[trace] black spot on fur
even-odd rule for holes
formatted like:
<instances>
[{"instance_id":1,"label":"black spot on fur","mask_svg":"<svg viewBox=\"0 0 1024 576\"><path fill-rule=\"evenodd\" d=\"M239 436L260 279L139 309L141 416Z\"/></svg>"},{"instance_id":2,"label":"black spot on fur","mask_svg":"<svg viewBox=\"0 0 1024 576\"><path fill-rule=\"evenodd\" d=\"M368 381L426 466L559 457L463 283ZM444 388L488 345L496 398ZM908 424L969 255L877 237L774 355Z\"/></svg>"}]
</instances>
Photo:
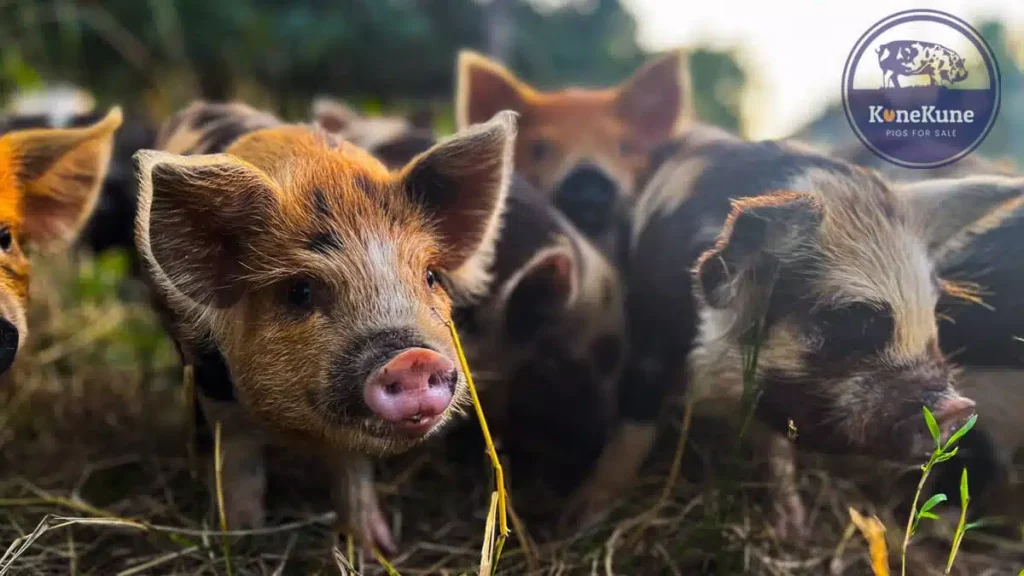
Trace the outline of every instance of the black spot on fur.
<instances>
[{"instance_id":1,"label":"black spot on fur","mask_svg":"<svg viewBox=\"0 0 1024 576\"><path fill-rule=\"evenodd\" d=\"M325 216L330 216L332 212L327 200L325 192L321 189L318 188L314 190L313 195L314 205L318 214Z\"/></svg>"},{"instance_id":2,"label":"black spot on fur","mask_svg":"<svg viewBox=\"0 0 1024 576\"><path fill-rule=\"evenodd\" d=\"M343 244L341 237L335 232L321 232L313 235L307 246L308 250L322 254L328 254L343 249Z\"/></svg>"}]
</instances>

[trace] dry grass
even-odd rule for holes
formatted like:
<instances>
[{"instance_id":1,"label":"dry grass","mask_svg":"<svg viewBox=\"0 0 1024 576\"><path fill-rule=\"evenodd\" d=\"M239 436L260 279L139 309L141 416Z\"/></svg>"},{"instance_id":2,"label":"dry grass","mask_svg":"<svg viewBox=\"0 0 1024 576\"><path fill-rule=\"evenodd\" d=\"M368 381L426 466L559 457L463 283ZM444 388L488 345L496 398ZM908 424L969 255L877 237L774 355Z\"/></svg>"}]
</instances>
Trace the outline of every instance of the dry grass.
<instances>
[{"instance_id":1,"label":"dry grass","mask_svg":"<svg viewBox=\"0 0 1024 576\"><path fill-rule=\"evenodd\" d=\"M269 455L271 503L268 529L233 534L227 549L209 511L209 499L186 450L187 411L182 401L181 369L147 309L113 298L120 272L110 265L76 264L57 258L36 268L32 325L34 332L10 382L0 386L0 556L0 574L228 574L228 549L232 575L384 573L380 566L345 549L333 551L326 483L316 464L276 451ZM513 533L498 565L497 574L663 574L870 575L867 547L849 523L849 506L880 517L889 528L890 548L898 550L902 521L890 514L891 487L874 486L875 506L863 484L808 462L801 484L815 533L808 543L780 542L772 536L766 517L763 486L746 480L765 477L748 462L712 463L709 452L717 433L714 426L696 421L679 479L663 504L661 499L675 442L671 429L630 499L620 504L606 522L565 539L548 539L544 525L531 521L532 494L513 491ZM477 573L494 478L487 457L454 459L442 443L381 463L380 490L403 549L393 564L402 575ZM981 544L969 533L954 574L1010 574L1024 554L1021 543ZM941 574L949 536L919 534L913 543L910 574Z\"/></svg>"}]
</instances>

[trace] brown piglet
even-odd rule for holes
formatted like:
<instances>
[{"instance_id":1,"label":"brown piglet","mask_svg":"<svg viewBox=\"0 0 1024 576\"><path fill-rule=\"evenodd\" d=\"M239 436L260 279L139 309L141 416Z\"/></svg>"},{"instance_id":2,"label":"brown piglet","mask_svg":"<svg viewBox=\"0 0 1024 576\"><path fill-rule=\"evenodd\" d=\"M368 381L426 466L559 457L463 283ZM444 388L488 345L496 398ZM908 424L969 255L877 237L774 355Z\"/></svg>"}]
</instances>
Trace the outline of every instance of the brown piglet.
<instances>
[{"instance_id":1,"label":"brown piglet","mask_svg":"<svg viewBox=\"0 0 1024 576\"><path fill-rule=\"evenodd\" d=\"M520 130L515 149L516 170L559 208L571 221L607 255L616 257L630 208L636 196L638 179L647 168L658 145L683 131L691 123L693 111L688 55L677 49L648 63L620 85L601 89L570 88L550 92L540 91L528 85L503 66L475 52L463 51L458 57L455 111L456 126L463 127L485 120L499 110L514 110L520 114Z\"/></svg>"},{"instance_id":2,"label":"brown piglet","mask_svg":"<svg viewBox=\"0 0 1024 576\"><path fill-rule=\"evenodd\" d=\"M269 440L318 453L332 471L332 487L341 526L365 546L394 553L396 546L373 489L371 458L409 450L436 433L469 402L466 384L447 325L454 305L485 291L510 175L515 116L508 112L442 141L397 170L391 170L364 151L311 125L289 125L245 105L199 102L171 117L160 134L161 150L137 154L140 187L136 241L160 309L186 363L193 367L204 418L222 427L223 475L226 514L231 529L263 523L265 487L262 447Z\"/></svg>"}]
</instances>

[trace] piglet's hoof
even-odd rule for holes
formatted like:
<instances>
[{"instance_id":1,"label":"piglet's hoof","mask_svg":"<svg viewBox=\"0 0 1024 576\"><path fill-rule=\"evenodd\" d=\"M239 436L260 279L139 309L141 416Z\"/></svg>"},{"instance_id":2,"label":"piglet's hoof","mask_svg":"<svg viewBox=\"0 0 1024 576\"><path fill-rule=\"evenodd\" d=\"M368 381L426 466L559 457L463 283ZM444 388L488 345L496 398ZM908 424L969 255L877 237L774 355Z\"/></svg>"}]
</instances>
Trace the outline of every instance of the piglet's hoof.
<instances>
[{"instance_id":1,"label":"piglet's hoof","mask_svg":"<svg viewBox=\"0 0 1024 576\"><path fill-rule=\"evenodd\" d=\"M228 528L230 530L247 530L263 528L265 525L265 511L262 503L254 499L250 499L246 501L239 501L236 499L230 504L226 503L225 506Z\"/></svg>"},{"instance_id":2,"label":"piglet's hoof","mask_svg":"<svg viewBox=\"0 0 1024 576\"><path fill-rule=\"evenodd\" d=\"M366 554L372 557L374 547L385 557L392 557L398 552L391 530L379 505L374 503L367 506L361 506L347 523L340 523L338 529L341 543L340 549L344 550L345 535L351 535Z\"/></svg>"},{"instance_id":3,"label":"piglet's hoof","mask_svg":"<svg viewBox=\"0 0 1024 576\"><path fill-rule=\"evenodd\" d=\"M224 512L229 530L246 530L262 528L265 524L266 516L264 503L265 491L265 481L260 475L232 477L232 482L224 486L223 495ZM214 520L214 524L219 530L220 524L220 511L215 484L211 482L210 497L210 516Z\"/></svg>"}]
</instances>

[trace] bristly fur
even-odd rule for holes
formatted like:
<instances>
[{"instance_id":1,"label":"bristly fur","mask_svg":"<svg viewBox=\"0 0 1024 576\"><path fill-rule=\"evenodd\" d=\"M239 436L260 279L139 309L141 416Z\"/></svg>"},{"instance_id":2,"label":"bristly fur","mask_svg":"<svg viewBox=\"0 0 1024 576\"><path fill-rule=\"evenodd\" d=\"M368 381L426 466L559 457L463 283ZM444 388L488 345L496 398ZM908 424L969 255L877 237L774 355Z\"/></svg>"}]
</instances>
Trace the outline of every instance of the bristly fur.
<instances>
[{"instance_id":1,"label":"bristly fur","mask_svg":"<svg viewBox=\"0 0 1024 576\"><path fill-rule=\"evenodd\" d=\"M428 339L438 349L449 350L434 310L447 317L452 302L439 301L414 313L422 298L420 276L395 264L412 260L443 273L456 301L484 292L508 185L515 121L510 112L442 141L397 172L390 172L369 154L314 127L273 123L263 114L244 106L195 104L169 122L190 138L164 129L161 143L190 142L206 150L203 125L243 132L223 148L224 153L187 156L148 150L137 154L140 195L136 230L138 249L158 289L178 318L174 320L176 335L194 341L210 335L227 359L241 399L258 413L287 430L321 436L334 427L318 425L296 387L287 384L315 366L279 349L287 332L304 344L289 349L305 351L331 335L315 316L294 327L271 320L280 314L267 300L281 283L303 274L323 283L323 289L340 295L331 306L347 306L334 349L343 350L364 332L403 325L417 317L435 332ZM333 237L334 253L309 249L310 242L328 232ZM328 385L323 372L302 376L308 393ZM251 347L273 333L281 333L259 354L253 355ZM371 449L359 433L344 440ZM464 386L459 386L456 405L463 401ZM246 133L245 126L267 126ZM271 392L266 383L280 381Z\"/></svg>"},{"instance_id":2,"label":"bristly fur","mask_svg":"<svg viewBox=\"0 0 1024 576\"><path fill-rule=\"evenodd\" d=\"M699 128L671 143L644 191L627 268L627 310L632 340L620 397L623 425L610 447L638 445L618 441L655 418L665 394L682 389L701 409L718 408L738 421L744 417L740 403L750 384L758 391L757 419L783 436L793 424L800 430L796 443L813 449L904 456L929 438L919 416L922 404L940 414L943 406L957 406L940 423L946 433L962 414L965 401L952 386L952 371L939 349L935 308L940 289L926 245L904 202L890 185L873 172L818 154L806 147L788 142L748 142ZM583 494L592 501L622 485L620 470L604 479L594 477ZM759 350L754 382L746 382L745 347L753 345ZM597 470L610 470L627 455L605 452ZM799 503L788 497L781 502L800 520ZM786 451L766 444L763 452L787 460ZM772 435L761 432L752 436L772 444ZM793 471L793 465L777 462L773 469ZM791 485L793 477L780 479L780 485Z\"/></svg>"},{"instance_id":3,"label":"bristly fur","mask_svg":"<svg viewBox=\"0 0 1024 576\"><path fill-rule=\"evenodd\" d=\"M603 442L615 403L615 385L620 374L626 345L622 287L618 272L591 242L523 178L513 177L490 270L490 287L482 297L460 304L455 312L456 323L477 382L491 431L501 440L507 457L520 472L514 485L539 483L562 494L570 489L589 466ZM362 117L350 108L325 98L315 103L313 113L320 125L372 153L390 167L401 167L436 143L433 134L398 116ZM455 451L477 450L461 443L459 433L449 438ZM535 501L538 510L545 505Z\"/></svg>"},{"instance_id":4,"label":"bristly fur","mask_svg":"<svg viewBox=\"0 0 1024 576\"><path fill-rule=\"evenodd\" d=\"M410 436L401 422L387 420L371 407L369 391L397 354L414 349L459 364L446 324L455 305L489 289L489 270L509 185L516 116L507 112L435 144L399 170L390 170L372 155L316 125L287 124L243 104L218 104L198 102L172 117L158 138L167 151L141 151L135 155L140 186L135 240L158 308L186 363L193 366L204 414L223 424L223 440L247 456L223 471L229 486L225 508L232 524L261 524L265 486L260 451L264 436L321 453L331 465L339 519L366 547L395 548L372 491L372 468L366 457L404 452L438 431L469 402L464 372L430 374L450 386L451 399L428 428Z\"/></svg>"}]
</instances>

